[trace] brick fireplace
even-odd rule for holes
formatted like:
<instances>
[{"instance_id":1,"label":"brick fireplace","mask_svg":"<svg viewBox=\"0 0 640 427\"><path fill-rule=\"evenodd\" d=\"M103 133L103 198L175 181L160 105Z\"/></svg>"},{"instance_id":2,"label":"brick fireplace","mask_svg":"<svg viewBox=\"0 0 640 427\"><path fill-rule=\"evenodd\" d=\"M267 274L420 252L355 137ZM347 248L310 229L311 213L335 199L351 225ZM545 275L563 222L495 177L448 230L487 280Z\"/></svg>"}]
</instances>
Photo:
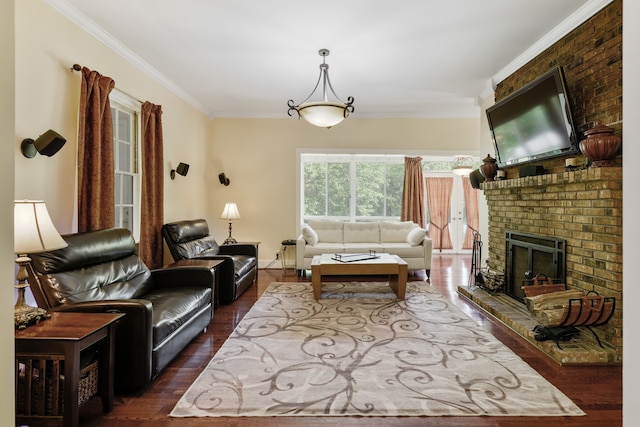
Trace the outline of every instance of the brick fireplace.
<instances>
[{"instance_id":1,"label":"brick fireplace","mask_svg":"<svg viewBox=\"0 0 640 427\"><path fill-rule=\"evenodd\" d=\"M617 302L614 314L606 325L593 328L600 338L615 347L616 361L622 361L622 167L608 167L557 173L483 183L483 190L487 201L489 218L488 253L490 268L502 271L506 269L505 237L507 232L518 232L527 235L536 235L563 240L566 245L566 287L580 289L585 292L594 291L603 296L614 296Z\"/></svg>"}]
</instances>

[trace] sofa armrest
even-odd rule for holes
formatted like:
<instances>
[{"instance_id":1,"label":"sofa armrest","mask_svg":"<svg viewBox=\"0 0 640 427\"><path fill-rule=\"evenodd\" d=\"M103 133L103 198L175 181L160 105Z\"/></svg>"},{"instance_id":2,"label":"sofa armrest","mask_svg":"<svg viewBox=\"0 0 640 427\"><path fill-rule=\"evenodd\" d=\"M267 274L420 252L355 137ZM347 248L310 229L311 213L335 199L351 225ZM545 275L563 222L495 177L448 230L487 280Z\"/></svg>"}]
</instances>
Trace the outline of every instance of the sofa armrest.
<instances>
[{"instance_id":1,"label":"sofa armrest","mask_svg":"<svg viewBox=\"0 0 640 427\"><path fill-rule=\"evenodd\" d=\"M257 258L257 246L249 244L234 244L230 245L219 245L219 255L241 255L252 256Z\"/></svg>"},{"instance_id":2,"label":"sofa armrest","mask_svg":"<svg viewBox=\"0 0 640 427\"><path fill-rule=\"evenodd\" d=\"M64 304L54 307L50 311L87 312L101 312L124 313L124 317L119 320L116 325L115 363L115 383L118 390L139 388L145 385L150 381L152 374L152 356L153 344L152 315L153 310L151 302L143 299L130 299L128 300L107 300L73 303Z\"/></svg>"},{"instance_id":3,"label":"sofa armrest","mask_svg":"<svg viewBox=\"0 0 640 427\"><path fill-rule=\"evenodd\" d=\"M170 266L158 269L151 270L154 286L163 287L174 287L186 284L194 286L208 287L214 290L215 282L214 272L205 266Z\"/></svg>"},{"instance_id":4,"label":"sofa armrest","mask_svg":"<svg viewBox=\"0 0 640 427\"><path fill-rule=\"evenodd\" d=\"M425 262L426 270L430 270L431 268L431 263L433 248L433 241L430 237L425 237L422 243L425 249Z\"/></svg>"},{"instance_id":5,"label":"sofa armrest","mask_svg":"<svg viewBox=\"0 0 640 427\"><path fill-rule=\"evenodd\" d=\"M299 270L305 269L304 268L304 252L306 244L306 240L304 238L302 234L301 234L297 237L296 242L296 265Z\"/></svg>"}]
</instances>

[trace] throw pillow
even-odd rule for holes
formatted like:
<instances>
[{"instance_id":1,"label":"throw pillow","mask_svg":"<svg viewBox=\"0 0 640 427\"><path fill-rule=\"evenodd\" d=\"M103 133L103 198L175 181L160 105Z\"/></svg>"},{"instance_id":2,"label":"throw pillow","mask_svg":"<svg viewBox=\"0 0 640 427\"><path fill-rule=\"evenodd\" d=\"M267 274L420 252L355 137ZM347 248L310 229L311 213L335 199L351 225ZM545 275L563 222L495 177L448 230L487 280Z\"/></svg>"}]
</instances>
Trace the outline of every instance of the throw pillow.
<instances>
[{"instance_id":1,"label":"throw pillow","mask_svg":"<svg viewBox=\"0 0 640 427\"><path fill-rule=\"evenodd\" d=\"M422 243L424 239L426 236L426 230L422 228L418 227L411 229L407 235L406 242L412 246L416 246Z\"/></svg>"},{"instance_id":2,"label":"throw pillow","mask_svg":"<svg viewBox=\"0 0 640 427\"><path fill-rule=\"evenodd\" d=\"M305 240L307 244L314 245L318 243L318 236L316 232L310 226L306 225L302 227L302 235Z\"/></svg>"}]
</instances>

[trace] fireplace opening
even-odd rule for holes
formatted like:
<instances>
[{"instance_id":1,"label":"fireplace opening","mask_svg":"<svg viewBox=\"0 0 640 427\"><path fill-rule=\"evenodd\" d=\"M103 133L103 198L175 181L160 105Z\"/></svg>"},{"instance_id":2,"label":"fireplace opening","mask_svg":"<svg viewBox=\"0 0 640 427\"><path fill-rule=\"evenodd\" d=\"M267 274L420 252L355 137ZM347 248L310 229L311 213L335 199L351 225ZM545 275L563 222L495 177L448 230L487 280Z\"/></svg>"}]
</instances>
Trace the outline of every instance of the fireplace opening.
<instances>
[{"instance_id":1,"label":"fireplace opening","mask_svg":"<svg viewBox=\"0 0 640 427\"><path fill-rule=\"evenodd\" d=\"M525 284L530 284L532 279L539 273L562 283L566 283L565 261L566 257L566 240L545 236L527 234L510 231L505 232L505 293L515 299L524 303L524 293L521 287Z\"/></svg>"}]
</instances>

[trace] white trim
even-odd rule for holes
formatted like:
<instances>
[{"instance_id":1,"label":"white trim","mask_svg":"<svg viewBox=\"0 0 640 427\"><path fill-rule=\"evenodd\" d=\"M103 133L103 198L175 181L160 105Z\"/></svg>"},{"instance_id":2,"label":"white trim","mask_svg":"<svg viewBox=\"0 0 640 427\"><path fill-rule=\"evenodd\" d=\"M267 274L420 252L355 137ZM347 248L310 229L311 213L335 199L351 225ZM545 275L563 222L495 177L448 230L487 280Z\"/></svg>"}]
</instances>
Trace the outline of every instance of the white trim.
<instances>
[{"instance_id":1,"label":"white trim","mask_svg":"<svg viewBox=\"0 0 640 427\"><path fill-rule=\"evenodd\" d=\"M492 77L488 84L495 90L497 84L504 80L513 73L524 66L531 60L589 19L614 0L590 0L564 21L547 34Z\"/></svg>"}]
</instances>

